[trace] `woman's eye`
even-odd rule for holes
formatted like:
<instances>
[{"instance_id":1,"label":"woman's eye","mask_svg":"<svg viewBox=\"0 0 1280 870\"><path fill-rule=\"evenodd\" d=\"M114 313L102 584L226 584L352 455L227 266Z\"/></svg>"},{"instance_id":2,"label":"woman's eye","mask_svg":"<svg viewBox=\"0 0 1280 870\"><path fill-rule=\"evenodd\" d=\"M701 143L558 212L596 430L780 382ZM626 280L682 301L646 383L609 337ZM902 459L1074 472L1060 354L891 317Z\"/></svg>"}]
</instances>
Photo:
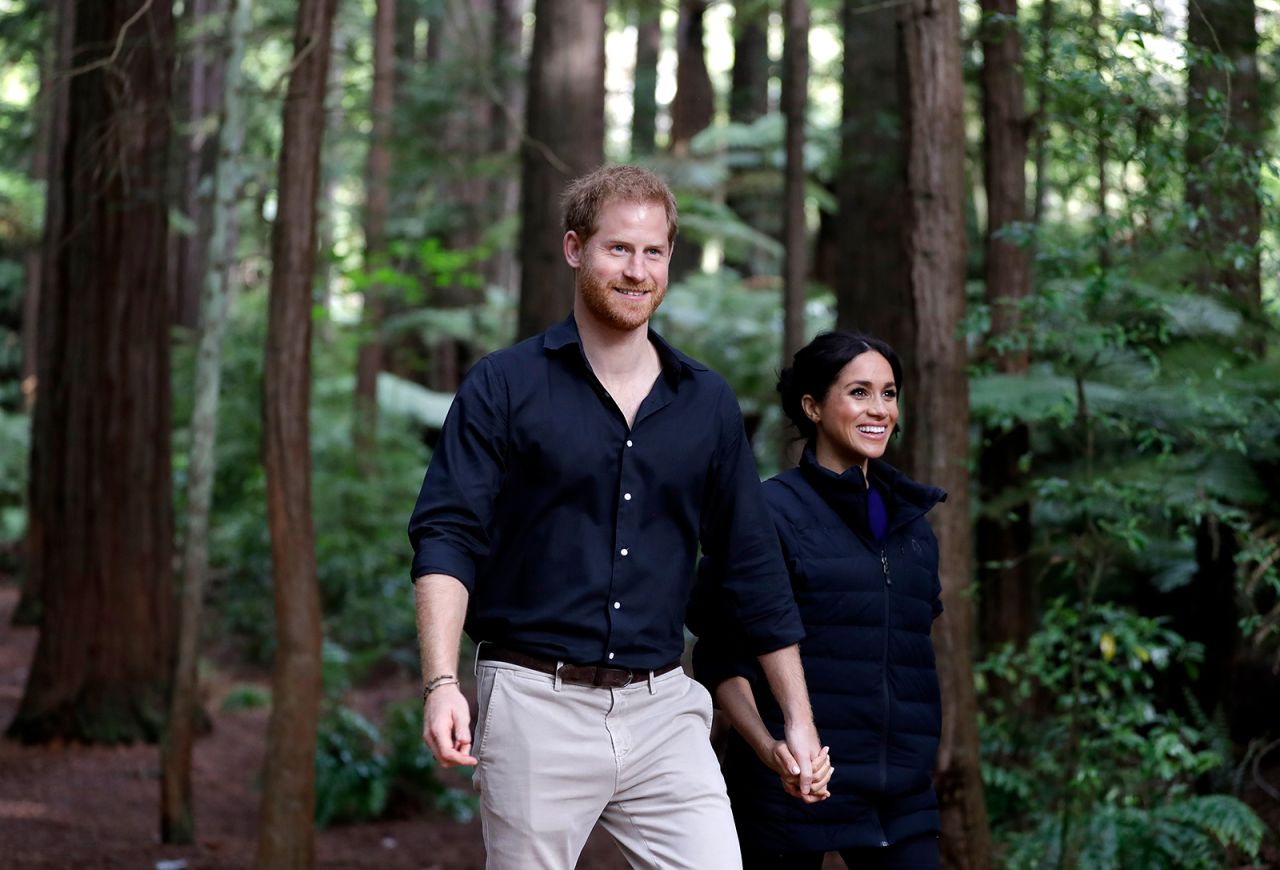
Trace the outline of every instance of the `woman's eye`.
<instances>
[{"instance_id":1,"label":"woman's eye","mask_svg":"<svg viewBox=\"0 0 1280 870\"><path fill-rule=\"evenodd\" d=\"M852 396L856 398L864 398L868 395L866 390L862 388L855 388L851 393Z\"/></svg>"},{"instance_id":2,"label":"woman's eye","mask_svg":"<svg viewBox=\"0 0 1280 870\"><path fill-rule=\"evenodd\" d=\"M896 400L897 396L897 392L893 390L889 390L883 394L885 399L889 401Z\"/></svg>"}]
</instances>

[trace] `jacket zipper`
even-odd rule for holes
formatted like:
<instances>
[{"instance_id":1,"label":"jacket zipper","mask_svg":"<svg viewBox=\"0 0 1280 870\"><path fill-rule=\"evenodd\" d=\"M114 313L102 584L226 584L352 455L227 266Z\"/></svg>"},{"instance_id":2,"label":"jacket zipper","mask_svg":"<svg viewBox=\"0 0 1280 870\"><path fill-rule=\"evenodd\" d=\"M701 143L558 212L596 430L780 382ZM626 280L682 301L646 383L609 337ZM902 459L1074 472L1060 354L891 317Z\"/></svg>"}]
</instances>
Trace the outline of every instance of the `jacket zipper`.
<instances>
[{"instance_id":1,"label":"jacket zipper","mask_svg":"<svg viewBox=\"0 0 1280 870\"><path fill-rule=\"evenodd\" d=\"M892 584L886 550L882 545L880 553L885 582L884 589L884 610L882 656L882 672L883 704L882 727L880 750L880 786L883 791L887 786L887 752L890 703L888 657L889 653L890 611L889 595Z\"/></svg>"}]
</instances>

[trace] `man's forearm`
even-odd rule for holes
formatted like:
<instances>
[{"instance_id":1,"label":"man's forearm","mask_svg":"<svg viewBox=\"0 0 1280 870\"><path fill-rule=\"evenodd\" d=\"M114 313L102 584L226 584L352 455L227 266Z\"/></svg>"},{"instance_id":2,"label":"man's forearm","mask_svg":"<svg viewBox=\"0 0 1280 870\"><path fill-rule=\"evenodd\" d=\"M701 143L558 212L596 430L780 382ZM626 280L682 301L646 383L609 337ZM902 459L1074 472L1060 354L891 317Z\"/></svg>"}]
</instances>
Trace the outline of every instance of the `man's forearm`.
<instances>
[{"instance_id":1,"label":"man's forearm","mask_svg":"<svg viewBox=\"0 0 1280 870\"><path fill-rule=\"evenodd\" d=\"M465 586L454 577L442 574L430 574L417 578L415 585L415 606L421 664L424 682L445 674L458 675L458 653L469 595Z\"/></svg>"},{"instance_id":2,"label":"man's forearm","mask_svg":"<svg viewBox=\"0 0 1280 870\"><path fill-rule=\"evenodd\" d=\"M776 650L758 657L771 690L781 709L787 723L812 723L812 713L797 644Z\"/></svg>"}]
</instances>

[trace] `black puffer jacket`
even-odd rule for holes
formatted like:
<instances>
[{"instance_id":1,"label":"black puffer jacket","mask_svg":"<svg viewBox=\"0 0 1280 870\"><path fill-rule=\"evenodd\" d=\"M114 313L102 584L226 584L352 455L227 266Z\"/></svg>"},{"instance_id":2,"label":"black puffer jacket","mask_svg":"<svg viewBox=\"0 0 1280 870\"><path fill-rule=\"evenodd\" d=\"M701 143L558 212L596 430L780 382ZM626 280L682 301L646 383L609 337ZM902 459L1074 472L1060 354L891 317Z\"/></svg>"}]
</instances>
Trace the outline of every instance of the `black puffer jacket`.
<instances>
[{"instance_id":1,"label":"black puffer jacket","mask_svg":"<svg viewBox=\"0 0 1280 870\"><path fill-rule=\"evenodd\" d=\"M820 739L830 747L834 771L828 800L810 806L786 795L777 778L735 732L731 735L724 762L724 772L744 849L823 851L881 845L940 830L937 804L931 782L940 731L940 698L930 629L941 609L937 542L924 516L946 493L917 483L882 461L871 461L868 474L887 504L888 524L883 543L876 543L868 524L866 485L858 467L839 476L819 465L808 448L799 466L764 482L764 489L783 547L806 634L801 655ZM707 627L694 652L695 672L710 688L736 673L751 679L762 718L775 738L783 737L783 717L752 657L744 654L721 620L703 619Z\"/></svg>"}]
</instances>

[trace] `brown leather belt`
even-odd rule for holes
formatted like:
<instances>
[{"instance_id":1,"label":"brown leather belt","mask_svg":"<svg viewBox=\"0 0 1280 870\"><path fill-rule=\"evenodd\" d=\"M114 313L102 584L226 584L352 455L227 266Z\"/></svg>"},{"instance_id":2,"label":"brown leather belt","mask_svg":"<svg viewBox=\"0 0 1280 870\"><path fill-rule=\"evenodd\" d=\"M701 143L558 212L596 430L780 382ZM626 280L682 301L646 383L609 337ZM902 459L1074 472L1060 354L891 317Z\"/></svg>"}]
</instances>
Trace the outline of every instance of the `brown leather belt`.
<instances>
[{"instance_id":1,"label":"brown leather belt","mask_svg":"<svg viewBox=\"0 0 1280 870\"><path fill-rule=\"evenodd\" d=\"M606 688L619 688L648 680L651 673L655 676L665 674L680 666L680 662L676 661L652 670L630 669L599 665L559 664L558 675L562 682L582 686ZM485 642L478 651L478 660L483 661L497 661L512 664L553 676L557 674L557 662L541 658Z\"/></svg>"}]
</instances>

